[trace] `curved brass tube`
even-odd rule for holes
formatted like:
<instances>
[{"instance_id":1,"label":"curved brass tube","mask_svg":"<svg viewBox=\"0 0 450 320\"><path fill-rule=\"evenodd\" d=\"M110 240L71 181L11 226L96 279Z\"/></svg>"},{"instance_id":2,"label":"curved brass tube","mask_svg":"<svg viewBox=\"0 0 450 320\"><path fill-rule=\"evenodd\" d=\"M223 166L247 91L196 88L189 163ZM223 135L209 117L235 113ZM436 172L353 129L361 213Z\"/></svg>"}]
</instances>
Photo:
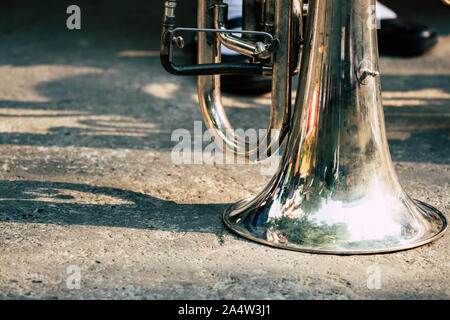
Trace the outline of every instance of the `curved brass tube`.
<instances>
[{"instance_id":1,"label":"curved brass tube","mask_svg":"<svg viewBox=\"0 0 450 320\"><path fill-rule=\"evenodd\" d=\"M274 36L278 41L279 46L273 54L272 97L270 120L265 137L255 144L249 144L236 134L226 115L221 99L220 84L220 75L198 76L198 93L201 109L207 128L211 131L216 142L226 150L230 150L237 155L253 161L264 160L277 151L289 132L291 107L291 71L289 67L291 56L291 19L292 9L290 0L280 0L275 12L275 25ZM198 40L198 64L220 63L221 59L220 49L221 43L217 35L209 35L200 32ZM208 11L214 4L215 0L198 0L198 28L209 28L211 19Z\"/></svg>"}]
</instances>

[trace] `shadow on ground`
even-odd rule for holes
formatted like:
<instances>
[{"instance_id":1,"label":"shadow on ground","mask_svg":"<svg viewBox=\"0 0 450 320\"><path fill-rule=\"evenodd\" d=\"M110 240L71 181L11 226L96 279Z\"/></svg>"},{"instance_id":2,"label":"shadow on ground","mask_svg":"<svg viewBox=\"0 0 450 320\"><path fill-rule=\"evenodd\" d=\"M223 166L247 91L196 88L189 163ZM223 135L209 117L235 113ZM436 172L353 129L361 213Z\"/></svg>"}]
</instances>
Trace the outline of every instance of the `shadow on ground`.
<instances>
[{"instance_id":1,"label":"shadow on ground","mask_svg":"<svg viewBox=\"0 0 450 320\"><path fill-rule=\"evenodd\" d=\"M22 124L24 119L32 117L35 121L35 127L41 121L49 122L46 132L0 132L0 143L16 145L101 148L154 149L170 151L177 142L171 142L171 135L174 130L184 128L193 132L194 121L201 121L198 103L195 99L195 83L190 83L189 79L176 85L170 97L159 97L146 93L142 88L154 85L159 86L157 78L134 77L127 71L122 69L114 73L74 76L40 84L36 88L37 93L48 100L47 102L33 102L0 100L0 118ZM408 138L396 139L392 137L389 141L393 160L443 164L448 163L450 122L445 106L450 104L450 99L428 97L422 99L427 106L408 105L408 99L396 97L395 102L406 103L401 107L385 105L387 129L408 133ZM450 77L438 75L423 75L419 83L409 76L385 75L383 79L383 86L393 91L417 91L429 89L439 90L446 94L450 93ZM258 98L240 97L235 99L246 99L247 107L227 107L231 122L239 128L247 128L259 125L263 130L268 117L269 109L264 103L254 101ZM132 61L132 70L147 63ZM58 127L58 119L69 118L73 119L64 123Z\"/></svg>"},{"instance_id":2,"label":"shadow on ground","mask_svg":"<svg viewBox=\"0 0 450 320\"><path fill-rule=\"evenodd\" d=\"M207 232L214 233L221 229L221 213L227 206L223 204L177 204L171 201L166 201L140 193L115 188L99 187L84 184L32 181L0 181L0 222L33 223L38 223L64 225L82 225L115 227L182 232Z\"/></svg>"}]
</instances>

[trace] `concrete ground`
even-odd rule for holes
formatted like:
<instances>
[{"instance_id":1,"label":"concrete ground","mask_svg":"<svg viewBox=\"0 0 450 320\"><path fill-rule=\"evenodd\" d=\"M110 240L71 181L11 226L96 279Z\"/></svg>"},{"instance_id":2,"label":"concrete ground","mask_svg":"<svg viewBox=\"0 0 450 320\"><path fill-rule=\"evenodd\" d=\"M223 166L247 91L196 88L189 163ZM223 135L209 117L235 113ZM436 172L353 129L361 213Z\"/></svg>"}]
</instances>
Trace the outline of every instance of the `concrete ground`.
<instances>
[{"instance_id":1,"label":"concrete ground","mask_svg":"<svg viewBox=\"0 0 450 320\"><path fill-rule=\"evenodd\" d=\"M261 165L174 165L171 160L171 133L180 127L193 131L195 121L201 121L194 77L174 77L163 71L159 61L158 52L162 1L73 1L82 8L82 30L69 32L66 27L68 1L19 1L5 0L0 6L0 298L67 299L370 299L450 299L449 234L432 244L412 250L384 255L350 256L315 255L275 249L245 240L229 232L221 222L222 211L230 204L259 192L271 178L260 174ZM406 59L382 56L381 67L388 135L393 159L402 185L412 197L433 204L449 218L450 50L449 10L437 1L402 1L391 1L405 17L434 25L441 35L437 47L424 56ZM241 98L228 95L225 100L232 122L239 128L267 122L267 96ZM193 22L196 10L184 1L184 26ZM369 288L368 281L375 269L380 272L380 289Z\"/></svg>"}]
</instances>

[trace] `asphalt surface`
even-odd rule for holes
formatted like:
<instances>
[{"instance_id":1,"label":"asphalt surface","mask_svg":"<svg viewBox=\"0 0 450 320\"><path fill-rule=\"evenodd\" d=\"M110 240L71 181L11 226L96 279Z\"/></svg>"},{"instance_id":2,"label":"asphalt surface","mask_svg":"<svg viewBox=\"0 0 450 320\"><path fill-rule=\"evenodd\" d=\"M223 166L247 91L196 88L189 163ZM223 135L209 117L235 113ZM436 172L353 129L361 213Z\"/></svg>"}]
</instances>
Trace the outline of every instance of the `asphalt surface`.
<instances>
[{"instance_id":1,"label":"asphalt surface","mask_svg":"<svg viewBox=\"0 0 450 320\"><path fill-rule=\"evenodd\" d=\"M159 61L160 19L163 1L76 1L82 11L82 29L70 31L66 27L68 1L2 1L0 12L0 298L5 299L385 299L450 299L449 236L417 249L385 255L349 256L317 255L279 250L248 241L231 234L222 224L221 213L230 204L259 192L271 177L261 175L261 165L176 165L171 160L171 151L176 143L170 139L174 129L185 128L193 134L194 122L202 120L196 96L196 79L175 77L164 72ZM401 184L411 197L434 205L449 218L450 180L449 142L450 134L450 11L438 2L402 1L392 3L402 16L434 26L439 31L439 43L430 53L414 58L381 57L383 95L390 149ZM239 97L227 95L225 101L232 123L241 128L265 124L268 118L267 97ZM180 8L181 24L192 25L195 20L195 8L185 0ZM381 277L379 288L368 285L372 270L378 270ZM187 62L190 58L180 52L176 58Z\"/></svg>"}]
</instances>

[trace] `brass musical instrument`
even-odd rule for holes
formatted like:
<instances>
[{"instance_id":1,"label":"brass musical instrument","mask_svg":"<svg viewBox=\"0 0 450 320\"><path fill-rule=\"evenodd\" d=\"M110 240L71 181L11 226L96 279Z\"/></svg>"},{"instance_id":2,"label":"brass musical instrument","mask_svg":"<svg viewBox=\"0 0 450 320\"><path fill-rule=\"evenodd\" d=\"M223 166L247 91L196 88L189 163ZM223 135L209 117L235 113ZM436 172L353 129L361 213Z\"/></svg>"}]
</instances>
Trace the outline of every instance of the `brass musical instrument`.
<instances>
[{"instance_id":1,"label":"brass musical instrument","mask_svg":"<svg viewBox=\"0 0 450 320\"><path fill-rule=\"evenodd\" d=\"M198 28L177 28L175 21L175 1L166 1L161 50L161 60L166 69L173 74L198 75L198 92L202 113L207 126L214 134L217 143L244 157L259 160L269 156L283 144L284 153L277 173L260 194L237 203L226 210L223 216L225 224L233 231L246 238L276 247L307 252L342 254L356 254L390 252L412 248L428 243L443 235L447 227L446 219L437 209L425 203L411 199L403 190L398 181L391 158L386 137L380 84L375 16L375 0L309 0L307 4L301 0L243 0L243 29L240 36L236 36L237 31L227 30L227 5L220 0L198 0ZM266 136L252 145L235 134L227 118L221 101L220 74L272 75L272 103L270 120ZM180 66L172 62L173 45L182 45L184 39L176 34L180 31L198 31L198 65ZM240 64L221 63L221 49L222 45L249 57L249 62ZM299 86L295 104L291 106L291 81L294 74L299 74Z\"/></svg>"}]
</instances>

